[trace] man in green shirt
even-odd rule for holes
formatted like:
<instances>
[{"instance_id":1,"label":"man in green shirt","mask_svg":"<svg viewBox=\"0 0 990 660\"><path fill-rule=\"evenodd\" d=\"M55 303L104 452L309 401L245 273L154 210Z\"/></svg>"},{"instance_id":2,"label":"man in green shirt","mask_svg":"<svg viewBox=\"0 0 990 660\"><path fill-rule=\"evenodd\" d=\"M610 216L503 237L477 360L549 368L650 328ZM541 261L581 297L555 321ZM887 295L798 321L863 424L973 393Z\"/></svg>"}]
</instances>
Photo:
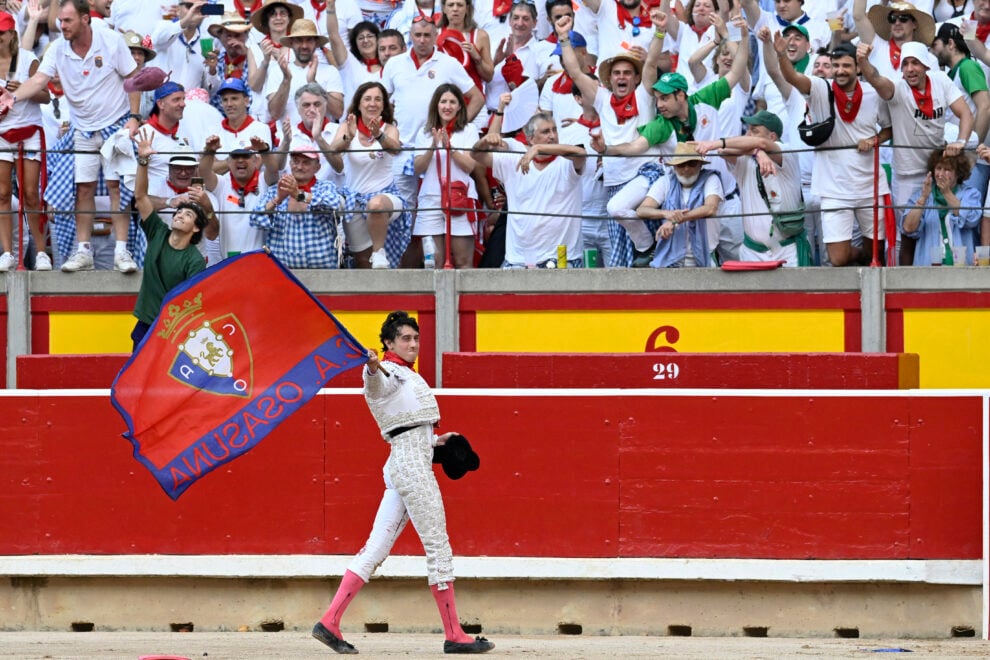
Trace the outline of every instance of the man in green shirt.
<instances>
[{"instance_id":1,"label":"man in green shirt","mask_svg":"<svg viewBox=\"0 0 990 660\"><path fill-rule=\"evenodd\" d=\"M205 260L196 246L203 237L203 233L209 224L208 215L212 215L212 208L208 211L201 205L192 201L179 203L172 219L171 228L159 217L148 194L148 158L155 153L152 147L152 139L145 133L138 133L136 137L138 148L137 168L134 193L134 205L141 218L141 226L147 236L147 248L141 285L136 302L134 313L138 320L131 334L135 351L152 325L158 314L165 296L175 286L204 270L206 266Z\"/></svg>"},{"instance_id":2,"label":"man in green shirt","mask_svg":"<svg viewBox=\"0 0 990 660\"><path fill-rule=\"evenodd\" d=\"M984 71L981 65L971 57L971 53L957 25L950 23L942 23L932 44L932 51L936 56L940 66L948 69L947 74L964 94L966 101L974 115L974 123L973 130L979 144L985 144L990 127L990 92ZM981 199L985 198L990 177L990 165L981 159L977 159L977 164L966 183L979 191Z\"/></svg>"},{"instance_id":3,"label":"man in green shirt","mask_svg":"<svg viewBox=\"0 0 990 660\"><path fill-rule=\"evenodd\" d=\"M687 80L679 73L669 72L662 75L652 87L657 113L655 119L639 128L639 136L630 142L606 145L600 137L591 144L602 154L632 156L642 154L655 145L663 145L662 153L673 154L677 143L720 138L719 108L731 96L733 88L748 76L749 44L748 31L743 20L737 17L736 24L740 28L741 38L731 68L724 76L689 95ZM652 258L655 246L655 229L638 217L636 211L653 181L638 175L608 201L608 214L625 228L632 242L631 266L646 267ZM719 175L727 198L718 214L725 220L727 215L738 213L738 201L735 181L719 158L712 162L712 167ZM736 237L728 240L737 252L742 239L741 222L737 216L729 220L737 225ZM719 236L718 220L709 219L709 226L714 236ZM735 258L730 247L727 258Z\"/></svg>"}]
</instances>

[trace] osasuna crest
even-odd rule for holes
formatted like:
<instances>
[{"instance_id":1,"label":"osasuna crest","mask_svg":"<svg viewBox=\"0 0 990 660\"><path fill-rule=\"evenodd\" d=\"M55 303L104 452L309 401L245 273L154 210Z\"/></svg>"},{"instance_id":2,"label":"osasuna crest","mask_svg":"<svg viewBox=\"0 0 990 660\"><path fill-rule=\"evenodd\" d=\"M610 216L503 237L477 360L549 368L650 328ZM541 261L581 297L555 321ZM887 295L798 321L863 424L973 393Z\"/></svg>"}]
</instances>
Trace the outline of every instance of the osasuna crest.
<instances>
[{"instance_id":1,"label":"osasuna crest","mask_svg":"<svg viewBox=\"0 0 990 660\"><path fill-rule=\"evenodd\" d=\"M251 395L252 385L252 359L246 333L239 320L231 313L212 320L203 320L197 324L184 328L184 335L176 343L176 355L169 370L171 376L192 388L220 395L247 397Z\"/></svg>"}]
</instances>

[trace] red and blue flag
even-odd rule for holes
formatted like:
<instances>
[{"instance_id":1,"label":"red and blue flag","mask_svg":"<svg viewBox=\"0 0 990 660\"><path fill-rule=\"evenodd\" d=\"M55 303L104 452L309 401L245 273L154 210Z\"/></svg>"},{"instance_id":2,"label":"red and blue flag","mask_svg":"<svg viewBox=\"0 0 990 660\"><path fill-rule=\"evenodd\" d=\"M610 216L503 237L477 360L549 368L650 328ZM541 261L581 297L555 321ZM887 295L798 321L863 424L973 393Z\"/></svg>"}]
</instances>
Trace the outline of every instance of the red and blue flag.
<instances>
[{"instance_id":1,"label":"red and blue flag","mask_svg":"<svg viewBox=\"0 0 990 660\"><path fill-rule=\"evenodd\" d=\"M133 443L135 458L147 467L168 495L175 500L199 478L252 449L275 428L307 402L336 375L367 362L366 350L288 270L267 252L257 251L233 257L170 290L151 329L113 382L110 399L129 426L124 436Z\"/></svg>"}]
</instances>

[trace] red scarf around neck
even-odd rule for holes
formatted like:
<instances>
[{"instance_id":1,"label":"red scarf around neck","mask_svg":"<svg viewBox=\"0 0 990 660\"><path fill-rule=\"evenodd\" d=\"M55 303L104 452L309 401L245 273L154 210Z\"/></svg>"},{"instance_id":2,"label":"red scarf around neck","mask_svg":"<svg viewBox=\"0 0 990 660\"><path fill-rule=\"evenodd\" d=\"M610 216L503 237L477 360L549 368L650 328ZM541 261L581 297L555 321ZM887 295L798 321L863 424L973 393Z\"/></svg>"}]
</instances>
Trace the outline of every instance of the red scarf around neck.
<instances>
[{"instance_id":1,"label":"red scarf around neck","mask_svg":"<svg viewBox=\"0 0 990 660\"><path fill-rule=\"evenodd\" d=\"M324 0L321 2L317 0L310 0L310 3L314 10L316 18L316 22L319 23L321 13L326 10L327 6L327 2Z\"/></svg>"},{"instance_id":2,"label":"red scarf around neck","mask_svg":"<svg viewBox=\"0 0 990 660\"><path fill-rule=\"evenodd\" d=\"M382 361L396 364L404 366L412 370L414 364L413 362L409 362L403 359L395 353L391 351L386 351L382 357Z\"/></svg>"},{"instance_id":3,"label":"red scarf around neck","mask_svg":"<svg viewBox=\"0 0 990 660\"><path fill-rule=\"evenodd\" d=\"M554 161L558 157L555 155L550 155L552 156L535 157L531 160L534 162L542 165L546 165Z\"/></svg>"},{"instance_id":4,"label":"red scarf around neck","mask_svg":"<svg viewBox=\"0 0 990 660\"><path fill-rule=\"evenodd\" d=\"M189 187L178 187L173 184L170 180L166 179L166 183L171 190L178 195L184 194L189 191Z\"/></svg>"},{"instance_id":5,"label":"red scarf around neck","mask_svg":"<svg viewBox=\"0 0 990 660\"><path fill-rule=\"evenodd\" d=\"M600 118L593 120L586 119L583 116L576 119L577 123L581 125L586 127L589 131L593 129L601 126Z\"/></svg>"},{"instance_id":6,"label":"red scarf around neck","mask_svg":"<svg viewBox=\"0 0 990 660\"><path fill-rule=\"evenodd\" d=\"M977 22L976 37L980 42L985 42L990 35L990 22L986 23L981 23ZM970 21L976 21L975 12L970 17Z\"/></svg>"},{"instance_id":7,"label":"red scarf around neck","mask_svg":"<svg viewBox=\"0 0 990 660\"><path fill-rule=\"evenodd\" d=\"M412 48L408 51L417 70L427 61L434 55L435 49L431 51L430 55L421 62Z\"/></svg>"},{"instance_id":8,"label":"red scarf around neck","mask_svg":"<svg viewBox=\"0 0 990 660\"><path fill-rule=\"evenodd\" d=\"M234 59L229 59L225 60L225 77L229 78L232 77L240 79L244 77L244 65L246 61L246 54Z\"/></svg>"},{"instance_id":9,"label":"red scarf around neck","mask_svg":"<svg viewBox=\"0 0 990 660\"><path fill-rule=\"evenodd\" d=\"M912 86L911 90L918 108L925 118L931 120L934 115L934 104L933 100L931 79L926 74L925 81L925 88L923 92Z\"/></svg>"},{"instance_id":10,"label":"red scarf around neck","mask_svg":"<svg viewBox=\"0 0 990 660\"><path fill-rule=\"evenodd\" d=\"M305 184L297 184L298 190L304 192L311 193L313 188L317 181L315 175L310 181Z\"/></svg>"},{"instance_id":11,"label":"red scarf around neck","mask_svg":"<svg viewBox=\"0 0 990 660\"><path fill-rule=\"evenodd\" d=\"M620 2L616 1L616 9L620 28L625 29L627 21L631 26L633 23L633 17L628 9ZM649 14L649 8L645 3L641 5L639 17L640 21L639 28L648 28L653 26Z\"/></svg>"},{"instance_id":12,"label":"red scarf around neck","mask_svg":"<svg viewBox=\"0 0 990 660\"><path fill-rule=\"evenodd\" d=\"M381 66L381 61L377 58L373 58L369 60L364 60L363 64L364 63L366 67L368 72L372 72L372 66Z\"/></svg>"},{"instance_id":13,"label":"red scarf around neck","mask_svg":"<svg viewBox=\"0 0 990 660\"><path fill-rule=\"evenodd\" d=\"M233 0L233 4L237 13L242 17L240 18L248 19L249 15L261 9L263 2L262 0L256 0L249 8L240 0Z\"/></svg>"},{"instance_id":14,"label":"red scarf around neck","mask_svg":"<svg viewBox=\"0 0 990 660\"><path fill-rule=\"evenodd\" d=\"M311 130L306 128L304 122L300 122L297 127L302 133L311 139L315 139ZM321 135L323 131L330 122L328 118L324 118L323 125L321 128Z\"/></svg>"},{"instance_id":15,"label":"red scarf around neck","mask_svg":"<svg viewBox=\"0 0 990 660\"><path fill-rule=\"evenodd\" d=\"M506 15L511 11L513 4L513 0L494 0L493 5L493 17L498 18Z\"/></svg>"},{"instance_id":16,"label":"red scarf around neck","mask_svg":"<svg viewBox=\"0 0 990 660\"><path fill-rule=\"evenodd\" d=\"M836 110L841 119L847 123L852 123L858 113L863 97L863 92L861 84L857 81L856 85L851 98L833 81L832 87L835 99Z\"/></svg>"},{"instance_id":17,"label":"red scarf around neck","mask_svg":"<svg viewBox=\"0 0 990 660\"><path fill-rule=\"evenodd\" d=\"M573 91L573 81L566 72L562 72L554 82L552 86L552 92L560 94L571 94Z\"/></svg>"},{"instance_id":18,"label":"red scarf around neck","mask_svg":"<svg viewBox=\"0 0 990 660\"><path fill-rule=\"evenodd\" d=\"M901 46L892 40L888 42L889 46L889 56L890 62L895 71L900 71Z\"/></svg>"},{"instance_id":19,"label":"red scarf around neck","mask_svg":"<svg viewBox=\"0 0 990 660\"><path fill-rule=\"evenodd\" d=\"M364 118L359 116L357 119L357 128L358 132L368 138L377 139L376 137L372 135L371 131L362 119ZM384 133L383 129L380 129L380 134Z\"/></svg>"},{"instance_id":20,"label":"red scarf around neck","mask_svg":"<svg viewBox=\"0 0 990 660\"><path fill-rule=\"evenodd\" d=\"M240 186L231 175L231 182L236 192L242 196L246 197L247 195L257 193L259 192L259 180L260 170L256 169L252 176L247 183L242 186Z\"/></svg>"},{"instance_id":21,"label":"red scarf around neck","mask_svg":"<svg viewBox=\"0 0 990 660\"><path fill-rule=\"evenodd\" d=\"M227 118L224 118L221 122L222 128L236 136L242 131L248 128L253 123L254 119L251 115L246 115L244 120L239 129L231 126Z\"/></svg>"},{"instance_id":22,"label":"red scarf around neck","mask_svg":"<svg viewBox=\"0 0 990 660\"><path fill-rule=\"evenodd\" d=\"M638 114L638 107L635 90L621 99L613 93L610 97L610 104L617 118L619 125L623 124L630 119L635 118Z\"/></svg>"},{"instance_id":23,"label":"red scarf around neck","mask_svg":"<svg viewBox=\"0 0 990 660\"><path fill-rule=\"evenodd\" d=\"M173 139L177 139L178 123L171 129L167 129L160 124L159 115L155 114L150 116L146 123L149 127L150 126L157 131Z\"/></svg>"}]
</instances>

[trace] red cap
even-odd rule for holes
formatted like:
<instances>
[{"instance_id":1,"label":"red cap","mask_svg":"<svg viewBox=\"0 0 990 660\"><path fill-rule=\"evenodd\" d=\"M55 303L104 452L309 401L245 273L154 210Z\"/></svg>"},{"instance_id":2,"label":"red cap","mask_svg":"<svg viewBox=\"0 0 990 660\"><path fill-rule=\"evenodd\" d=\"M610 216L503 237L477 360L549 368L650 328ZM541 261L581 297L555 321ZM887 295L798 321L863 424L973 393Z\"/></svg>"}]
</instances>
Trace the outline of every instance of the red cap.
<instances>
[{"instance_id":1,"label":"red cap","mask_svg":"<svg viewBox=\"0 0 990 660\"><path fill-rule=\"evenodd\" d=\"M16 30L16 24L14 19L12 15L8 13L4 12L0 12L0 32L5 31Z\"/></svg>"}]
</instances>

